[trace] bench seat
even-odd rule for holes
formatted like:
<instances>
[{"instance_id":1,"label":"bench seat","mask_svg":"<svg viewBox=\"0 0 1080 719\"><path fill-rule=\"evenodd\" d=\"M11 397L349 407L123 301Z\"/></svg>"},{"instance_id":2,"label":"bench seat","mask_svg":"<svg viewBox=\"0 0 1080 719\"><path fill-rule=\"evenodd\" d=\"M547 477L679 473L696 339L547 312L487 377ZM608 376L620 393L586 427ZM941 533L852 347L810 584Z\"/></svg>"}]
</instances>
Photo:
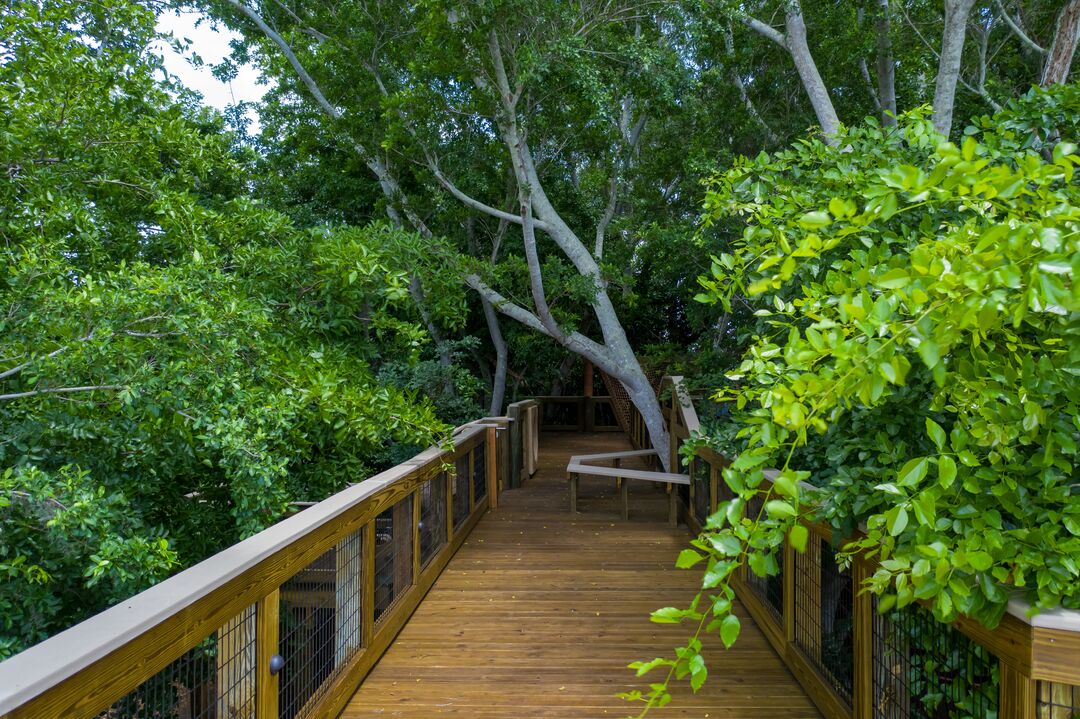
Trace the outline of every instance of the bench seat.
<instances>
[{"instance_id":1,"label":"bench seat","mask_svg":"<svg viewBox=\"0 0 1080 719\"><path fill-rule=\"evenodd\" d=\"M650 450L640 450L632 452L607 453L603 455L580 455L572 457L567 467L567 475L570 485L570 508L572 512L577 512L577 496L580 475L615 478L619 487L621 498L622 520L628 520L628 480L649 481L668 485L669 501L669 523L673 526L677 526L677 495L672 485L690 485L690 477L684 474L644 470L627 469L617 466L596 466L584 462L611 459L617 461L628 456L645 456L656 453Z\"/></svg>"}]
</instances>

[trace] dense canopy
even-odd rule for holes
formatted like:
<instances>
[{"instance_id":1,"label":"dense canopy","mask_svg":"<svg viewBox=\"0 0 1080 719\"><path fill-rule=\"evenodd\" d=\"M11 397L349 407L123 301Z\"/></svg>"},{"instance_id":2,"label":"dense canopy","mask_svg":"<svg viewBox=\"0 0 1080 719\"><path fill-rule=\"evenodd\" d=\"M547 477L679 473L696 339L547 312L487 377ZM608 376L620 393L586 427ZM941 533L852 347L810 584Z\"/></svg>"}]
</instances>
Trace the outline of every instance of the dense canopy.
<instances>
[{"instance_id":1,"label":"dense canopy","mask_svg":"<svg viewBox=\"0 0 1080 719\"><path fill-rule=\"evenodd\" d=\"M730 644L738 634L729 579L739 566L775 575L777 546L807 541L799 516L826 518L842 539L865 527L861 545L884 560L869 584L882 609L924 600L944 622L962 613L993 627L1014 591L1039 608L1080 606L1080 492L1076 481L1080 391L1080 212L1075 177L1080 99L1071 64L1080 28L1080 0L756 0L580 0L175 0L13 0L0 11L0 248L5 262L0 298L0 657L13 653L283 518L294 503L322 499L521 396L576 392L586 365L627 391L657 447L668 446L655 379L681 373L709 408L701 443L739 457L723 476L737 496L714 515L679 565L705 567L703 592L688 610L663 610L659 622L692 618ZM198 52L159 30L177 8L232 34L232 55L213 71L226 81L252 65L269 86L260 104L217 112L163 71L162 45ZM695 638L674 657L639 665L705 680ZM646 709L668 702L667 680L638 695ZM781 471L767 497L758 488L768 467ZM761 516L745 515L752 500L766 499Z\"/></svg>"}]
</instances>

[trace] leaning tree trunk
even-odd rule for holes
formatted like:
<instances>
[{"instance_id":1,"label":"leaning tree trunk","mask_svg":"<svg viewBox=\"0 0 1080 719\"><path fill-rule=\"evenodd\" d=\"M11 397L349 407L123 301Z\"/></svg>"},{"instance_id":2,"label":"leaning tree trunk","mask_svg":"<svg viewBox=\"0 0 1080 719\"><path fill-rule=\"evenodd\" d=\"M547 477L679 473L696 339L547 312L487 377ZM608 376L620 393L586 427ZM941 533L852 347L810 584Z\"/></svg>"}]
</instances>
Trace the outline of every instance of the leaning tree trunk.
<instances>
[{"instance_id":1,"label":"leaning tree trunk","mask_svg":"<svg viewBox=\"0 0 1080 719\"><path fill-rule=\"evenodd\" d=\"M1078 39L1080 35L1080 0L1070 0L1062 8L1057 19L1054 38L1048 52L1039 85L1045 87L1066 82L1069 74Z\"/></svg>"},{"instance_id":2,"label":"leaning tree trunk","mask_svg":"<svg viewBox=\"0 0 1080 719\"><path fill-rule=\"evenodd\" d=\"M958 82L967 24L974 0L945 0L945 12L944 27L933 104L933 125L940 134L948 136L951 129L956 90Z\"/></svg>"},{"instance_id":3,"label":"leaning tree trunk","mask_svg":"<svg viewBox=\"0 0 1080 719\"><path fill-rule=\"evenodd\" d=\"M800 3L794 2L790 5L786 16L787 46L809 99L821 126L823 134L830 139L830 144L835 143L834 137L839 131L840 123L827 89L808 46L805 22Z\"/></svg>"}]
</instances>

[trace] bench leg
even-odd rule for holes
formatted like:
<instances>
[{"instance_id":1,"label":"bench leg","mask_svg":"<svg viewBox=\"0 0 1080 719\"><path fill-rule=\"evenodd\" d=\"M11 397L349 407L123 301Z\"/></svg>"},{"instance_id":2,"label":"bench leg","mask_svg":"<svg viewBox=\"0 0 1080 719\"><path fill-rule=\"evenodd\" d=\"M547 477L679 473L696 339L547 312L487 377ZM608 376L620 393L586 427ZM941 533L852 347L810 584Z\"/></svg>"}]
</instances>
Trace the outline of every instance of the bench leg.
<instances>
[{"instance_id":1,"label":"bench leg","mask_svg":"<svg viewBox=\"0 0 1080 719\"><path fill-rule=\"evenodd\" d=\"M569 475L570 487L569 494L570 492L570 511L573 513L577 513L578 476L575 472Z\"/></svg>"},{"instance_id":2,"label":"bench leg","mask_svg":"<svg viewBox=\"0 0 1080 719\"><path fill-rule=\"evenodd\" d=\"M674 528L678 526L677 499L677 493L674 489L673 485L669 484L669 525Z\"/></svg>"},{"instance_id":3,"label":"bench leg","mask_svg":"<svg viewBox=\"0 0 1080 719\"><path fill-rule=\"evenodd\" d=\"M628 492L629 482L620 479L621 485L620 489L621 501L621 512L622 520L627 521L628 519Z\"/></svg>"}]
</instances>

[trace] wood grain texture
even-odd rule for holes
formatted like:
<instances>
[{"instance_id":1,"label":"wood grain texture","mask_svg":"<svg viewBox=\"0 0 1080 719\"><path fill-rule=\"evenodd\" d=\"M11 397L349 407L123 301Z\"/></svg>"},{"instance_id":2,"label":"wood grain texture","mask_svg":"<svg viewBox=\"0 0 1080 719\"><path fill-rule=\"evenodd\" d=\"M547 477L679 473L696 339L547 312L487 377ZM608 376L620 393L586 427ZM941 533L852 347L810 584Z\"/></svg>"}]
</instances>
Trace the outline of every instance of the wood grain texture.
<instances>
[{"instance_id":1,"label":"wood grain texture","mask_svg":"<svg viewBox=\"0 0 1080 719\"><path fill-rule=\"evenodd\" d=\"M342 714L344 718L450 716L482 719L532 717L625 717L634 708L616 697L616 693L645 686L625 665L632 661L667 654L687 637L690 628L651 624L648 612L660 606L686 604L696 589L700 573L674 569L675 556L689 541L685 529L666 526L668 494L651 484L626 483L634 509L631 522L621 522L618 494L611 480L580 478L579 514L569 515L565 466L571 454L627 448L625 436L606 433L592 435L544 434L540 472L521 489L508 491L500 499L500 508L487 514L451 561L395 641L367 677ZM697 696L682 684L670 706L649 715L659 717L819 717L815 708L740 605L743 633L732 651L724 651L717 640L705 641L711 679Z\"/></svg>"}]
</instances>

